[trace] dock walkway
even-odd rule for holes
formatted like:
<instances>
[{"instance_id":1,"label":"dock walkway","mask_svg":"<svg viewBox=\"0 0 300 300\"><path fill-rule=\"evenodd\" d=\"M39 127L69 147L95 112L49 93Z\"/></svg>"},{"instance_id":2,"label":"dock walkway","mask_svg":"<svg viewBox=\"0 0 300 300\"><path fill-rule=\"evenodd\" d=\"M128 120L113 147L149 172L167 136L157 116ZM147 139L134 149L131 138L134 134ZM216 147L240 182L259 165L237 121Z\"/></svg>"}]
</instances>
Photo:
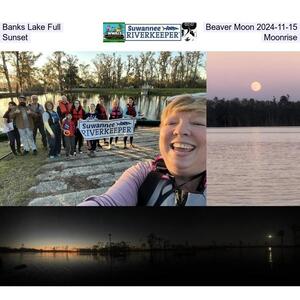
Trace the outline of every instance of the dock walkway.
<instances>
[{"instance_id":1,"label":"dock walkway","mask_svg":"<svg viewBox=\"0 0 300 300\"><path fill-rule=\"evenodd\" d=\"M66 160L62 150L62 157L56 161L50 161L41 167L39 174L37 176L37 184L29 189L33 196L31 201L29 202L29 206L75 206L81 202L88 196L101 194L107 190L119 177L125 170L138 162L153 159L159 152L158 146L159 134L159 127L143 127L136 130L134 138L135 149L123 149L123 139L119 137L118 147L114 147L110 150L105 146L97 152L95 157L89 157L87 151L82 154L78 154L75 159Z\"/></svg>"}]
</instances>

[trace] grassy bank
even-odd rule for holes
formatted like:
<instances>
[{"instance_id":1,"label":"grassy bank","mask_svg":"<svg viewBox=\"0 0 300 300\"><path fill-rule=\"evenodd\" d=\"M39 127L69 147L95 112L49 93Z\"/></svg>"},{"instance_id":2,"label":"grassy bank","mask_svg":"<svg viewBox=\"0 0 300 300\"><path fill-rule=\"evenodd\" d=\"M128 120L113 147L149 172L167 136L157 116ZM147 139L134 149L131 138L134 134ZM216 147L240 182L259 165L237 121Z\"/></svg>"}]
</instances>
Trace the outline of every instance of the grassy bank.
<instances>
[{"instance_id":1,"label":"grassy bank","mask_svg":"<svg viewBox=\"0 0 300 300\"><path fill-rule=\"evenodd\" d=\"M38 142L38 155L34 156L30 153L29 155L25 156L17 156L11 155L5 159L0 161L0 188L1 192L0 197L0 206L26 206L31 199L32 194L27 190L31 187L36 183L36 176L40 167L46 162L47 156L47 151L43 150L42 146ZM7 142L0 142L0 155L1 157L10 151L10 148Z\"/></svg>"},{"instance_id":2,"label":"grassy bank","mask_svg":"<svg viewBox=\"0 0 300 300\"><path fill-rule=\"evenodd\" d=\"M170 88L158 89L154 88L154 89L149 90L150 94L155 95L176 96L174 95L186 94L203 93L207 92L205 88Z\"/></svg>"}]
</instances>

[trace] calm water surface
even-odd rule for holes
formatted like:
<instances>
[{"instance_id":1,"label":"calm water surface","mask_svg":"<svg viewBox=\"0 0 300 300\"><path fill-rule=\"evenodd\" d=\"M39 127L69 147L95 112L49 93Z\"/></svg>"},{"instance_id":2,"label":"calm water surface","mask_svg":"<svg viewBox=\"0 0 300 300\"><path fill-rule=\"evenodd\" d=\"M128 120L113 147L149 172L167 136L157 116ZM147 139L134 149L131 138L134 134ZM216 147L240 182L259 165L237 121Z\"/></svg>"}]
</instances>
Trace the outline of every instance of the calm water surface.
<instances>
[{"instance_id":1,"label":"calm water surface","mask_svg":"<svg viewBox=\"0 0 300 300\"><path fill-rule=\"evenodd\" d=\"M168 96L157 96L153 95L149 96L142 95L135 99L137 111L143 113L147 119L155 120L159 120L161 112L165 105L165 100ZM111 107L112 100L116 98L120 99L120 104L123 109L125 109L127 102L128 95L119 96L111 94L112 95L103 95L104 99L105 99L104 103L107 110ZM87 103L88 105L92 103L97 104L98 102L99 93L79 93L77 94L73 94L73 96L81 100L81 104L83 99L88 99ZM39 103L43 105L48 100L53 101L57 107L58 102L61 98L61 94L48 94L42 95L38 95ZM3 119L2 117L8 108L8 104L11 99L9 98L0 99L0 131L3 127ZM18 103L17 98L13 98L17 105ZM30 100L30 97L26 98Z\"/></svg>"},{"instance_id":2,"label":"calm water surface","mask_svg":"<svg viewBox=\"0 0 300 300\"><path fill-rule=\"evenodd\" d=\"M207 159L208 163L208 205L300 205L300 127L251 127L241 128L209 128L207 132L208 142L208 155Z\"/></svg>"},{"instance_id":3,"label":"calm water surface","mask_svg":"<svg viewBox=\"0 0 300 300\"><path fill-rule=\"evenodd\" d=\"M261 248L228 248L200 250L189 253L184 253L168 251L161 251L151 254L147 252L130 253L123 257L115 257L96 255L85 255L61 253L12 253L0 255L0 284L86 284L148 284L152 283L159 284L199 284L223 282L233 283L244 282L257 282L291 280L299 281L298 274L300 259L298 248L275 248L270 250L266 247ZM25 268L15 269L22 264L26 264Z\"/></svg>"}]
</instances>

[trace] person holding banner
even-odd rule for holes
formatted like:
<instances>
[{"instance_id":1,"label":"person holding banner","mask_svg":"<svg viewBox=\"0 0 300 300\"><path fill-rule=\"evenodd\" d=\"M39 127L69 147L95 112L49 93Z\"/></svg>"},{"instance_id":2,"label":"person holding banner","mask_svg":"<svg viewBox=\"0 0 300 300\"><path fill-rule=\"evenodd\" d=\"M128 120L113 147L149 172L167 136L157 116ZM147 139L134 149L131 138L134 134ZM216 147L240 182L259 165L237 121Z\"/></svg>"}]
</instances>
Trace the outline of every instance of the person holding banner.
<instances>
[{"instance_id":1,"label":"person holding banner","mask_svg":"<svg viewBox=\"0 0 300 300\"><path fill-rule=\"evenodd\" d=\"M133 119L135 119L136 115L137 115L133 98L129 96L128 101L126 108L125 116L127 116ZM130 138L130 147L133 148L133 135L131 135ZM128 136L124 137L124 148L126 147L127 137Z\"/></svg>"},{"instance_id":2,"label":"person holding banner","mask_svg":"<svg viewBox=\"0 0 300 300\"><path fill-rule=\"evenodd\" d=\"M99 120L108 120L108 115L106 109L104 105L104 98L101 96L99 96L99 98L98 102L96 106L96 111ZM102 146L100 144L100 140L98 140L97 145L101 150ZM104 143L105 145L109 145L109 141L108 143L104 137Z\"/></svg>"},{"instance_id":3,"label":"person holding banner","mask_svg":"<svg viewBox=\"0 0 300 300\"><path fill-rule=\"evenodd\" d=\"M14 155L21 154L21 147L20 136L14 120L11 114L14 109L16 109L16 105L17 106L15 102L12 101L8 103L8 109L3 116L4 122L4 130L3 130L7 135L9 140L10 146L11 149ZM15 145L17 145L17 151L15 146Z\"/></svg>"},{"instance_id":4,"label":"person holding banner","mask_svg":"<svg viewBox=\"0 0 300 300\"><path fill-rule=\"evenodd\" d=\"M116 99L114 99L112 103L112 109L110 111L109 119L119 119L123 117L123 112L120 106L119 105L119 101ZM110 140L109 149L111 149L113 138L114 137L110 137ZM115 146L117 146L118 138L116 135L115 140ZM124 141L124 148L126 148L126 145Z\"/></svg>"},{"instance_id":5,"label":"person holding banner","mask_svg":"<svg viewBox=\"0 0 300 300\"><path fill-rule=\"evenodd\" d=\"M81 149L83 145L83 137L77 125L78 125L78 121L85 118L85 112L81 105L79 100L75 100L71 108L72 119L75 125L76 130L75 133L75 148L74 155L76 155L76 148L78 143L78 153L82 154L82 149Z\"/></svg>"},{"instance_id":6,"label":"person holding banner","mask_svg":"<svg viewBox=\"0 0 300 300\"><path fill-rule=\"evenodd\" d=\"M162 113L161 119L159 145L161 155L154 160L149 162L141 162L125 171L112 187L105 193L99 196L89 196L80 206L206 206L206 104L205 100L198 97L194 97L190 95L181 95L173 97Z\"/></svg>"},{"instance_id":7,"label":"person holding banner","mask_svg":"<svg viewBox=\"0 0 300 300\"><path fill-rule=\"evenodd\" d=\"M95 120L99 119L97 112L95 110L95 104L91 103L89 107L89 112L85 115L87 120ZM99 139L94 139L96 140L89 140L87 141L89 153L89 156L95 156L96 146L97 148L97 143L99 143Z\"/></svg>"}]
</instances>

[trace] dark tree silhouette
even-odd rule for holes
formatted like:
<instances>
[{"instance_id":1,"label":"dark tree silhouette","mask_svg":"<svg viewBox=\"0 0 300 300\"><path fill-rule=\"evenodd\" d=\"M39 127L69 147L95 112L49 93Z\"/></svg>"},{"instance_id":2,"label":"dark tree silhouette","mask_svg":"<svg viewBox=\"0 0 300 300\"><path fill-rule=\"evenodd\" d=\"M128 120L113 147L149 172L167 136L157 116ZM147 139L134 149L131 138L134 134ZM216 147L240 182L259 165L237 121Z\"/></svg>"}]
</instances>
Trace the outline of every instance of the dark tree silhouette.
<instances>
[{"instance_id":1,"label":"dark tree silhouette","mask_svg":"<svg viewBox=\"0 0 300 300\"><path fill-rule=\"evenodd\" d=\"M277 103L274 96L272 101L259 101L252 99L243 99L241 100L237 98L230 100L220 99L216 98L213 100L207 100L207 121L209 127L225 127L248 126L300 126L300 101L294 102L289 101L289 95L282 95Z\"/></svg>"}]
</instances>

